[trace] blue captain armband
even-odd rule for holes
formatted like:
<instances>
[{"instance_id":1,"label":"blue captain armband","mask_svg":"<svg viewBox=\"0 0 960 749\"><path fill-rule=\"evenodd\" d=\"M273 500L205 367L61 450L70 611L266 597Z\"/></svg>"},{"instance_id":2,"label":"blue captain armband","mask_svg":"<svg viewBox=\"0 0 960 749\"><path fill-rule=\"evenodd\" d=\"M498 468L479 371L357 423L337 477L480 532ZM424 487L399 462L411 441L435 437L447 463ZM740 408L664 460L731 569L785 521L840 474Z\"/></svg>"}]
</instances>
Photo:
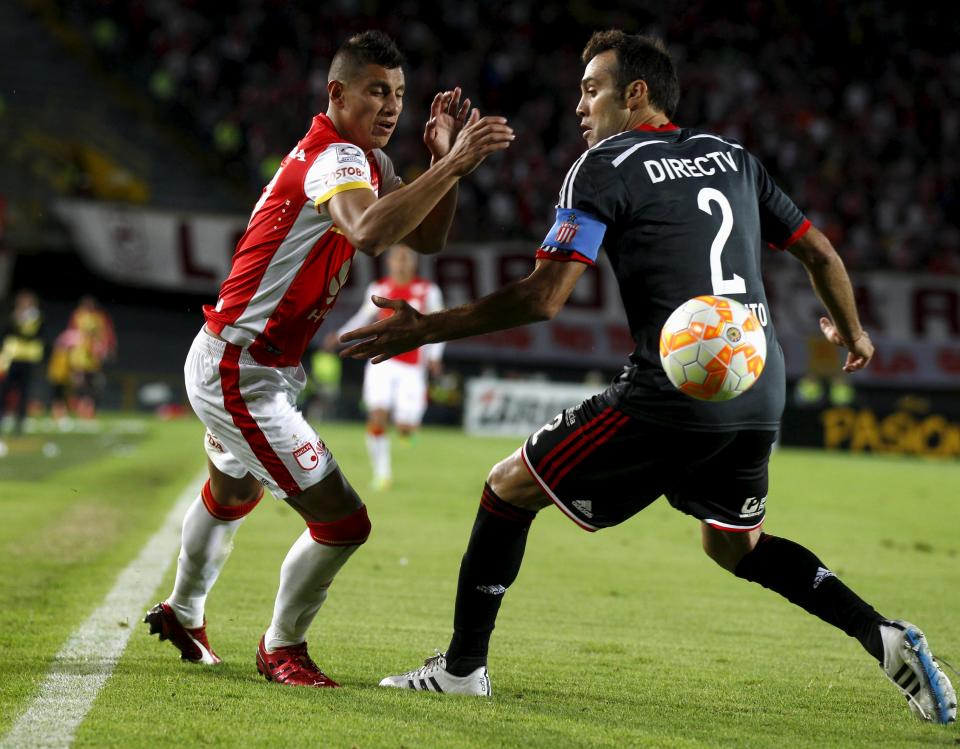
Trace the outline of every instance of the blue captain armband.
<instances>
[{"instance_id":1,"label":"blue captain armband","mask_svg":"<svg viewBox=\"0 0 960 749\"><path fill-rule=\"evenodd\" d=\"M559 259L574 259L595 264L607 226L603 222L587 212L575 209L556 208L556 220L543 242L537 257L555 257Z\"/></svg>"}]
</instances>

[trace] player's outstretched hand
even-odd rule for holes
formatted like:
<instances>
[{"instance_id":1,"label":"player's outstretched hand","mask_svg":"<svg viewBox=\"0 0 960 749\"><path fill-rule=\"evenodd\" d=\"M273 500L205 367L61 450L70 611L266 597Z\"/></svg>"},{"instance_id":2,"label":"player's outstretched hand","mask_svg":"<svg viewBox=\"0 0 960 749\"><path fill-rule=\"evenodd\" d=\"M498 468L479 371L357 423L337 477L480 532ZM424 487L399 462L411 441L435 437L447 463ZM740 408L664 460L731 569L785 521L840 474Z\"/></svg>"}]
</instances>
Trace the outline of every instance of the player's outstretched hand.
<instances>
[{"instance_id":1,"label":"player's outstretched hand","mask_svg":"<svg viewBox=\"0 0 960 749\"><path fill-rule=\"evenodd\" d=\"M451 149L446 158L451 160L458 175L464 176L470 173L490 154L508 148L515 137L513 129L508 125L505 118L497 116L481 117L479 110L473 109L468 118L466 124L457 136Z\"/></svg>"},{"instance_id":2,"label":"player's outstretched hand","mask_svg":"<svg viewBox=\"0 0 960 749\"><path fill-rule=\"evenodd\" d=\"M424 316L404 301L376 296L371 296L373 303L380 308L393 310L393 314L389 317L371 325L355 329L340 336L340 343L359 342L339 352L342 358L368 359L372 357L372 363L377 364L394 356L419 347L425 343L426 327L423 323Z\"/></svg>"},{"instance_id":3,"label":"player's outstretched hand","mask_svg":"<svg viewBox=\"0 0 960 749\"><path fill-rule=\"evenodd\" d=\"M864 368L868 365L874 354L874 347L868 333L864 330L858 338L849 344L844 342L832 320L826 317L820 317L820 327L825 337L834 344L848 349L848 354L843 368L845 372L851 373Z\"/></svg>"},{"instance_id":4,"label":"player's outstretched hand","mask_svg":"<svg viewBox=\"0 0 960 749\"><path fill-rule=\"evenodd\" d=\"M425 126L423 140L428 149L435 160L442 158L449 153L457 136L467 122L471 109L471 101L468 97L461 103L461 89L457 87L450 91L441 91L435 97L430 108L430 116Z\"/></svg>"}]
</instances>

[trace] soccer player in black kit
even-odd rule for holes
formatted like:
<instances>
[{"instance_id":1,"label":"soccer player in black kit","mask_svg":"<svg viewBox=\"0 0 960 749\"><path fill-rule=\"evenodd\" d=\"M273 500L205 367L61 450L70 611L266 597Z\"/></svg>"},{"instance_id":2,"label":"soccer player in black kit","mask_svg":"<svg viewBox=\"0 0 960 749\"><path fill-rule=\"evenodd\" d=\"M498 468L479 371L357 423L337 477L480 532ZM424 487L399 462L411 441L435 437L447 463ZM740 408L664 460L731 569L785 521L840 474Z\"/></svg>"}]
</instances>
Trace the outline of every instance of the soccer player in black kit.
<instances>
[{"instance_id":1,"label":"soccer player in black kit","mask_svg":"<svg viewBox=\"0 0 960 749\"><path fill-rule=\"evenodd\" d=\"M917 626L884 618L836 577L811 551L791 541L762 532L768 484L768 461L784 405L785 381L783 357L769 314L761 276L761 256L769 244L799 258L830 316L819 321L825 337L848 351L844 370L851 373L868 365L874 348L858 319L849 279L839 255L747 150L728 138L675 125L670 120L680 95L674 63L659 40L612 30L594 34L583 53L585 67L577 110L589 149L569 169L560 191L555 223L537 253L536 269L527 277L465 306L423 316L401 301L375 297L376 304L396 310L388 319L343 335L342 341L359 341L343 355L380 361L423 344L486 333L555 317L602 245L616 275L635 347L629 364L605 392L561 413L490 471L459 576L452 641L445 653L429 658L421 668L382 680L382 686L479 695L492 694L486 666L489 640L503 596L519 572L528 531L537 511L553 503L582 528L593 531L621 523L663 495L676 508L701 521L703 550L725 570L772 590L857 639L903 693L915 715L944 724L956 719L956 695ZM719 403L696 401L673 388L659 364L659 332L668 315L686 299L705 294L729 296L751 307L764 325L768 351L764 373L750 390L734 400Z\"/></svg>"}]
</instances>

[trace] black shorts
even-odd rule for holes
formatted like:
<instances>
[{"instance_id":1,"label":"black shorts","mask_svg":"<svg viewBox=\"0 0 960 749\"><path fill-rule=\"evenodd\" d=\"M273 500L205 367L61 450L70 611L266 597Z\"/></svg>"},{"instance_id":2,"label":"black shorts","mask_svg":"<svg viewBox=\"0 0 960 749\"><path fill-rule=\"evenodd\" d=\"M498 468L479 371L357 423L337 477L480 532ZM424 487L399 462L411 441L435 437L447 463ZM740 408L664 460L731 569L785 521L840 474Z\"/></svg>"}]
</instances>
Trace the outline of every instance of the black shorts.
<instances>
[{"instance_id":1,"label":"black shorts","mask_svg":"<svg viewBox=\"0 0 960 749\"><path fill-rule=\"evenodd\" d=\"M702 432L672 429L635 419L611 406L601 394L565 411L527 439L522 449L523 459L535 479L559 508L582 528L592 531L620 524L663 495L676 508L720 530L746 531L758 528L763 523L768 485L768 460L777 432L766 430L746 430L726 432Z\"/></svg>"}]
</instances>

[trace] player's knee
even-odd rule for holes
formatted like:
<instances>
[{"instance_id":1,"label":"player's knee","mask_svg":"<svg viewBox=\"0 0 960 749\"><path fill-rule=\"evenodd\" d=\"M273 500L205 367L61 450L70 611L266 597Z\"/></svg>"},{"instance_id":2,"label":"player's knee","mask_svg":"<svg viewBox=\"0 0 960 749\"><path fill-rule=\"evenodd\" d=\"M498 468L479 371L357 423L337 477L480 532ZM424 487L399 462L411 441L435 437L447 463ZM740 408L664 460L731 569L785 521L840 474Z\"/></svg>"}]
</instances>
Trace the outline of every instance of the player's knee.
<instances>
[{"instance_id":1,"label":"player's knee","mask_svg":"<svg viewBox=\"0 0 960 749\"><path fill-rule=\"evenodd\" d=\"M496 464L490 471L487 478L487 484L494 493L503 501L521 508L535 512L549 505L551 501L543 492L539 485L534 481L523 460L521 450L517 449L512 455Z\"/></svg>"},{"instance_id":2,"label":"player's knee","mask_svg":"<svg viewBox=\"0 0 960 749\"><path fill-rule=\"evenodd\" d=\"M204 485L201 491L201 498L208 512L215 518L226 521L238 520L246 516L253 510L263 497L263 487L255 481L250 485L239 482L235 482L222 487L212 480L208 480Z\"/></svg>"},{"instance_id":3,"label":"player's knee","mask_svg":"<svg viewBox=\"0 0 960 749\"><path fill-rule=\"evenodd\" d=\"M369 537L372 527L365 505L344 517L333 521L319 522L307 521L307 526L314 541L327 546L355 546L363 544Z\"/></svg>"},{"instance_id":4,"label":"player's knee","mask_svg":"<svg viewBox=\"0 0 960 749\"><path fill-rule=\"evenodd\" d=\"M518 451L494 465L490 470L487 477L487 484L499 495L509 494L511 489L518 483L520 476L519 471L526 472L521 459Z\"/></svg>"},{"instance_id":5,"label":"player's knee","mask_svg":"<svg viewBox=\"0 0 960 749\"><path fill-rule=\"evenodd\" d=\"M733 573L741 559L754 548L761 534L759 530L744 532L735 532L715 530L704 524L702 535L702 546L705 553L721 567Z\"/></svg>"}]
</instances>

